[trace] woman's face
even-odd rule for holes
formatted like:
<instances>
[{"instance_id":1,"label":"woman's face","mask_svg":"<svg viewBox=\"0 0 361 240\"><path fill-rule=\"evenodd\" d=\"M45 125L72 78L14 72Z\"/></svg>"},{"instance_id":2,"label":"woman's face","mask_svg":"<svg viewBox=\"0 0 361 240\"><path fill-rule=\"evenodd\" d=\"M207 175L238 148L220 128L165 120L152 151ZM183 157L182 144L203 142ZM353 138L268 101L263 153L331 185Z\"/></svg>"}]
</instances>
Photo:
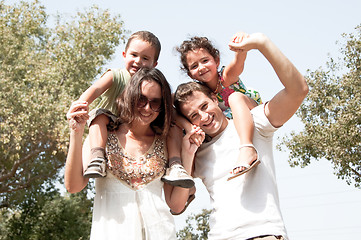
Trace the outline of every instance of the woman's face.
<instances>
[{"instance_id":1,"label":"woman's face","mask_svg":"<svg viewBox=\"0 0 361 240\"><path fill-rule=\"evenodd\" d=\"M142 82L141 86L141 90L142 96L141 96L137 106L137 113L139 121L138 125L139 124L146 125L150 125L158 116L161 109L163 103L162 100L161 89L160 85L156 82L151 80L147 80Z\"/></svg>"}]
</instances>

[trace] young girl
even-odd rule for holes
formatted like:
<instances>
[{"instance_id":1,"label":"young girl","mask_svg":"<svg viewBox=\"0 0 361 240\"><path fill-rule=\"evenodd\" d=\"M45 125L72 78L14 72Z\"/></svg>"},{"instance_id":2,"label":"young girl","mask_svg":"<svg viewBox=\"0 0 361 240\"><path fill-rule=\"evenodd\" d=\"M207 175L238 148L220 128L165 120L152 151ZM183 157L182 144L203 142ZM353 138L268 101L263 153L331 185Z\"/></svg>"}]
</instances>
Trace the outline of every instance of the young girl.
<instances>
[{"instance_id":1,"label":"young girl","mask_svg":"<svg viewBox=\"0 0 361 240\"><path fill-rule=\"evenodd\" d=\"M260 163L257 152L252 142L254 125L250 110L262 102L258 92L247 90L245 86L239 78L239 75L243 72L246 56L246 52L234 50L235 56L231 63L218 71L220 60L219 52L206 37L194 37L183 42L176 50L180 53L181 57L182 68L191 78L204 84L214 91L219 101L219 104L225 115L229 118L234 118L235 125L240 139L240 143L238 160L238 164L234 167L228 180L232 179L247 172ZM249 36L244 33L236 33L230 42L238 43Z\"/></svg>"},{"instance_id":2,"label":"young girl","mask_svg":"<svg viewBox=\"0 0 361 240\"><path fill-rule=\"evenodd\" d=\"M107 137L107 124L114 124L117 120L118 113L116 101L119 95L123 92L124 88L134 74L143 67L153 68L156 67L161 48L161 45L158 39L153 33L146 31L139 31L132 34L128 40L123 53L125 68L108 70L102 77L91 86L80 96L79 101L84 101L90 104L98 97L102 94L102 100L96 108L90 112L89 127L89 135L91 150L91 158L84 172L84 177L93 178L102 177L106 177L106 163L104 149ZM194 180L188 175L181 164L180 155L180 151L170 152L170 162L177 166L177 173L173 180L170 184L189 188L194 186Z\"/></svg>"}]
</instances>

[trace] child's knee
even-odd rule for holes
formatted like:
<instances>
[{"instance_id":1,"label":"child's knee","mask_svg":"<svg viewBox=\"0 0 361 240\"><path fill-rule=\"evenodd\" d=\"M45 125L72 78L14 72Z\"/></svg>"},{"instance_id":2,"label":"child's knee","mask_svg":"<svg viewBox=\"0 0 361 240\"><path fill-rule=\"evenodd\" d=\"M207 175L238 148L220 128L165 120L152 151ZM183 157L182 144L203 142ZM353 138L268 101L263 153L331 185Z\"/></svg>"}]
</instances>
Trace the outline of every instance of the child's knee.
<instances>
[{"instance_id":1,"label":"child's knee","mask_svg":"<svg viewBox=\"0 0 361 240\"><path fill-rule=\"evenodd\" d=\"M93 125L98 125L105 126L110 123L109 117L104 114L103 114L96 116L91 123L90 126Z\"/></svg>"}]
</instances>

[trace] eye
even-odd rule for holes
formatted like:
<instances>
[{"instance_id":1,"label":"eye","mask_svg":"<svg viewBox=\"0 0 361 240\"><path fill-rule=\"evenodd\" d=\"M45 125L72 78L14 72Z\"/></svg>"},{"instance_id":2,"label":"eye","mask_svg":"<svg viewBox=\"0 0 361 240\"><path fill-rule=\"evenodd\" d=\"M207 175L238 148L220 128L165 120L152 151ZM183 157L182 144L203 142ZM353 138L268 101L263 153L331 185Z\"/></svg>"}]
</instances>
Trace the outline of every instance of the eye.
<instances>
[{"instance_id":1,"label":"eye","mask_svg":"<svg viewBox=\"0 0 361 240\"><path fill-rule=\"evenodd\" d=\"M191 115L190 118L191 120L195 120L198 116L199 115L195 113Z\"/></svg>"},{"instance_id":2,"label":"eye","mask_svg":"<svg viewBox=\"0 0 361 240\"><path fill-rule=\"evenodd\" d=\"M204 103L201 107L202 110L206 110L208 107L208 103Z\"/></svg>"},{"instance_id":3,"label":"eye","mask_svg":"<svg viewBox=\"0 0 361 240\"><path fill-rule=\"evenodd\" d=\"M203 59L202 63L207 63L209 60L210 59Z\"/></svg>"},{"instance_id":4,"label":"eye","mask_svg":"<svg viewBox=\"0 0 361 240\"><path fill-rule=\"evenodd\" d=\"M198 66L199 65L193 65L189 68L192 70L196 69Z\"/></svg>"}]
</instances>

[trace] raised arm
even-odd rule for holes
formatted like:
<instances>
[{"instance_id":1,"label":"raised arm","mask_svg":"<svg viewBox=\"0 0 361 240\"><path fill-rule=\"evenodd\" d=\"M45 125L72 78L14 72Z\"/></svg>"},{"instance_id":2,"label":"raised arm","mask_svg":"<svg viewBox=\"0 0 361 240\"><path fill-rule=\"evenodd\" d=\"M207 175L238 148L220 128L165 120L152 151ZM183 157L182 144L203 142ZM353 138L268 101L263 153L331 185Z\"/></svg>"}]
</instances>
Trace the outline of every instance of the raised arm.
<instances>
[{"instance_id":1,"label":"raised arm","mask_svg":"<svg viewBox=\"0 0 361 240\"><path fill-rule=\"evenodd\" d=\"M245 60L247 55L247 51L239 51L236 49L232 49L235 53L235 55L231 62L226 66L223 72L223 77L224 81L223 85L228 86L238 81L240 74L243 72L244 68ZM237 32L232 38L229 44L236 44L241 43L244 39L249 37L249 34L248 34L241 32Z\"/></svg>"},{"instance_id":2,"label":"raised arm","mask_svg":"<svg viewBox=\"0 0 361 240\"><path fill-rule=\"evenodd\" d=\"M275 45L270 39L263 34L259 33L251 34L249 38L244 39L240 44L230 44L230 48L240 49L243 51L247 51L253 49L257 49L262 53L272 66L276 73L284 88L274 96L266 106L265 113L272 125L276 127L282 126L287 121L288 121L297 110L308 93L308 87L304 78L296 68L288 59Z\"/></svg>"},{"instance_id":3,"label":"raised arm","mask_svg":"<svg viewBox=\"0 0 361 240\"><path fill-rule=\"evenodd\" d=\"M82 139L86 122L88 118L87 112L88 110L88 106L87 102L83 101L75 101L71 106L68 112L67 117L69 122L70 130L70 140L67 158L65 168L65 174L64 176L66 189L71 193L75 193L81 191L87 184L89 179L83 177L83 164L82 157L83 159L82 148ZM90 150L86 151L86 149L83 150L90 153Z\"/></svg>"}]
</instances>

